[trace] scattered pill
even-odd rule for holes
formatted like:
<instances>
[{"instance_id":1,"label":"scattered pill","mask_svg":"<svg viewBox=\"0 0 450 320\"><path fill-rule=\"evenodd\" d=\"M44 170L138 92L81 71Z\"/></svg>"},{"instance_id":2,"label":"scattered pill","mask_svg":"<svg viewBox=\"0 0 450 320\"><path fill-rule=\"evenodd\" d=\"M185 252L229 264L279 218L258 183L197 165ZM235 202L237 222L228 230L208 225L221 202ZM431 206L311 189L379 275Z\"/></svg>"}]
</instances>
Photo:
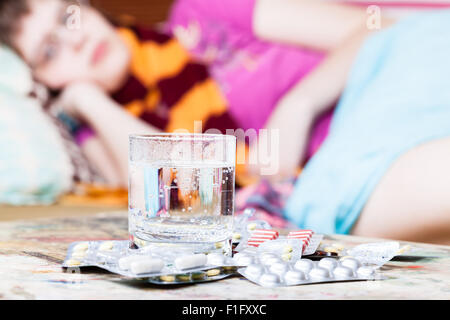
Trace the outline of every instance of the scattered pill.
<instances>
[{"instance_id":1,"label":"scattered pill","mask_svg":"<svg viewBox=\"0 0 450 320\"><path fill-rule=\"evenodd\" d=\"M151 273L159 272L163 269L165 264L164 263L162 259L154 258L147 258L143 259L137 260L131 262L130 265L130 269L134 274L138 274Z\"/></svg>"},{"instance_id":2,"label":"scattered pill","mask_svg":"<svg viewBox=\"0 0 450 320\"><path fill-rule=\"evenodd\" d=\"M215 244L215 248L219 249L223 247L223 242L216 242Z\"/></svg>"},{"instance_id":3,"label":"scattered pill","mask_svg":"<svg viewBox=\"0 0 450 320\"><path fill-rule=\"evenodd\" d=\"M204 266L207 262L207 258L205 254L196 254L192 255L189 255L180 257L175 259L175 265L177 269L181 270L194 268Z\"/></svg>"},{"instance_id":4,"label":"scattered pill","mask_svg":"<svg viewBox=\"0 0 450 320\"><path fill-rule=\"evenodd\" d=\"M240 240L241 238L241 234L239 233L233 233L232 238L234 240Z\"/></svg>"}]
</instances>

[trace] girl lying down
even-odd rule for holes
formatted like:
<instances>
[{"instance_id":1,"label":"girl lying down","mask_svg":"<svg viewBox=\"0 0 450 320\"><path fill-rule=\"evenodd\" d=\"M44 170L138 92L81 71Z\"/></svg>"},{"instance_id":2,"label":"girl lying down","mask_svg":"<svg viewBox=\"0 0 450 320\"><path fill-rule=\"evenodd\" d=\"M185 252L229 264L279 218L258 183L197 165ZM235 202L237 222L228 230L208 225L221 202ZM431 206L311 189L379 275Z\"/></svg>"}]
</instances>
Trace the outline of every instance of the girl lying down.
<instances>
[{"instance_id":1,"label":"girl lying down","mask_svg":"<svg viewBox=\"0 0 450 320\"><path fill-rule=\"evenodd\" d=\"M73 132L88 158L111 185L126 185L128 133L153 133L183 129L194 132L196 121L201 121L201 129L270 129L279 130L279 149L271 153L271 160L277 164L273 180L295 175L299 164L304 163L310 140L317 141L315 134L309 135L317 117L339 101L332 120L329 135L317 153L306 163L284 212L285 216L300 226L327 233L339 233L423 241L450 242L450 201L447 192L450 188L448 163L450 159L450 95L445 87L450 66L448 59L450 48L450 11L444 11L416 17L396 23L386 20L381 21L383 29L378 32L367 30L365 10L312 0L179 0L175 2L164 32L138 27L119 27L111 23L92 7L82 6L81 28L67 28L72 16L66 12L70 2L62 0L0 0L0 39L17 51L30 66L36 79L53 90L61 91L59 105L63 111L85 123ZM246 170L259 173L262 165L254 164ZM260 136L259 145L267 145L269 137Z\"/></svg>"}]
</instances>

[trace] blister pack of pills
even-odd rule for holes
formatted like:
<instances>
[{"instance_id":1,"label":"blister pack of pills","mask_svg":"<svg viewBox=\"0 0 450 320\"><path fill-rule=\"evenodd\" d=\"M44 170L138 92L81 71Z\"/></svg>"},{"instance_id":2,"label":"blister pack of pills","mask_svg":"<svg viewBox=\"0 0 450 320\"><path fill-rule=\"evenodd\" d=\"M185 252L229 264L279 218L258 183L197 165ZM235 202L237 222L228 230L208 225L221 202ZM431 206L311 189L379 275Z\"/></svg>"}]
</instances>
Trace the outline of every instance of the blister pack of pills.
<instances>
[{"instance_id":1,"label":"blister pack of pills","mask_svg":"<svg viewBox=\"0 0 450 320\"><path fill-rule=\"evenodd\" d=\"M236 253L246 250L252 247L258 247L262 246L267 249L270 246L275 246L279 243L285 242L291 240L298 240L296 249L300 250L300 255L305 256L314 254L319 246L323 238L323 235L317 234L310 230L300 230L289 233L288 236L279 236L279 233L275 230L266 228L268 229L254 229L248 238L243 239L235 248Z\"/></svg>"},{"instance_id":2,"label":"blister pack of pills","mask_svg":"<svg viewBox=\"0 0 450 320\"><path fill-rule=\"evenodd\" d=\"M182 285L191 284L221 280L229 277L237 275L237 267L222 267L218 268L214 268L200 271L174 275L166 275L151 277L147 279L147 282L154 284L161 285Z\"/></svg>"},{"instance_id":3,"label":"blister pack of pills","mask_svg":"<svg viewBox=\"0 0 450 320\"><path fill-rule=\"evenodd\" d=\"M338 260L334 258L324 258L319 261L312 261L306 258L300 259L294 262L285 262L273 253L264 253L259 255L254 262L246 267L237 269L239 273L249 280L259 285L266 287L289 286L331 282L367 280L376 280L383 279L374 266L363 265L360 261L354 258L347 258L342 260Z\"/></svg>"},{"instance_id":4,"label":"blister pack of pills","mask_svg":"<svg viewBox=\"0 0 450 320\"><path fill-rule=\"evenodd\" d=\"M129 278L144 278L169 275L191 274L195 272L221 267L237 267L235 260L215 251L208 254L192 251L191 247L180 247L162 246L156 245L140 249L129 249L129 241L90 241L88 242L75 242L69 246L66 258L61 266L66 267L90 267L95 266Z\"/></svg>"}]
</instances>

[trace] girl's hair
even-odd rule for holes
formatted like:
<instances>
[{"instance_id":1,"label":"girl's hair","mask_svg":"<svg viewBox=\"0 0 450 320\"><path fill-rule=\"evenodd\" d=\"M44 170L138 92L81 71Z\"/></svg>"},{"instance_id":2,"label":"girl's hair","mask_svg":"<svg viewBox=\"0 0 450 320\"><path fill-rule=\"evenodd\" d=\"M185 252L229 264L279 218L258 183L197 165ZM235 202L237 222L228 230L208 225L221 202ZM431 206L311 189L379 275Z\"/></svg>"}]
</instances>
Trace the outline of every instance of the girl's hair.
<instances>
[{"instance_id":1,"label":"girl's hair","mask_svg":"<svg viewBox=\"0 0 450 320\"><path fill-rule=\"evenodd\" d=\"M28 0L0 0L0 44L11 46L12 42L12 38L14 34L18 30L20 18L29 12L28 4Z\"/></svg>"}]
</instances>

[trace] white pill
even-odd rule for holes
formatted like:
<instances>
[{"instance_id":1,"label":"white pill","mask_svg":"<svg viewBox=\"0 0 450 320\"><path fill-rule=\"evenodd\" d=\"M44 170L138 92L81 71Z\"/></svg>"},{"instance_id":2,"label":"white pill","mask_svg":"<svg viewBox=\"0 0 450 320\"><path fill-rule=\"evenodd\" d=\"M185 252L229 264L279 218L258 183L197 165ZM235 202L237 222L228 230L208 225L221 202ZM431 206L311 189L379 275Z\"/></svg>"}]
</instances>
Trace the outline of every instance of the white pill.
<instances>
[{"instance_id":1,"label":"white pill","mask_svg":"<svg viewBox=\"0 0 450 320\"><path fill-rule=\"evenodd\" d=\"M131 271L135 274L153 273L161 271L164 267L164 263L162 259L152 258L145 258L147 259L143 259L131 262L130 267Z\"/></svg>"},{"instance_id":2,"label":"white pill","mask_svg":"<svg viewBox=\"0 0 450 320\"><path fill-rule=\"evenodd\" d=\"M88 250L89 246L88 242L83 242L78 244L73 247L73 251L84 251Z\"/></svg>"},{"instance_id":3,"label":"white pill","mask_svg":"<svg viewBox=\"0 0 450 320\"><path fill-rule=\"evenodd\" d=\"M189 255L180 257L175 259L175 265L177 269L181 270L194 268L204 266L207 262L207 258L205 254L196 254L192 255Z\"/></svg>"},{"instance_id":4,"label":"white pill","mask_svg":"<svg viewBox=\"0 0 450 320\"><path fill-rule=\"evenodd\" d=\"M211 265L220 266L224 265L225 261L225 257L223 255L216 253L212 253L207 255L207 263Z\"/></svg>"},{"instance_id":5,"label":"white pill","mask_svg":"<svg viewBox=\"0 0 450 320\"><path fill-rule=\"evenodd\" d=\"M270 266L270 271L275 274L280 275L284 274L289 269L287 264L282 262L276 262Z\"/></svg>"},{"instance_id":6,"label":"white pill","mask_svg":"<svg viewBox=\"0 0 450 320\"><path fill-rule=\"evenodd\" d=\"M331 271L332 270L336 267L337 267L338 263L335 259L331 258L324 258L320 260L318 264L319 267L322 267Z\"/></svg>"},{"instance_id":7,"label":"white pill","mask_svg":"<svg viewBox=\"0 0 450 320\"><path fill-rule=\"evenodd\" d=\"M305 280L306 279L305 274L301 271L289 270L291 271L286 272L284 278L287 284L291 284L300 282Z\"/></svg>"},{"instance_id":8,"label":"white pill","mask_svg":"<svg viewBox=\"0 0 450 320\"><path fill-rule=\"evenodd\" d=\"M337 266L333 271L334 276L339 279L343 279L352 278L353 276L353 271L351 268L343 266Z\"/></svg>"},{"instance_id":9,"label":"white pill","mask_svg":"<svg viewBox=\"0 0 450 320\"><path fill-rule=\"evenodd\" d=\"M263 274L260 278L259 281L262 286L267 286L269 287L277 285L280 281L280 279L278 275L271 273L265 273L267 274Z\"/></svg>"},{"instance_id":10,"label":"white pill","mask_svg":"<svg viewBox=\"0 0 450 320\"><path fill-rule=\"evenodd\" d=\"M255 230L257 228L257 224L255 223L251 223L247 225L247 229L249 232Z\"/></svg>"},{"instance_id":11,"label":"white pill","mask_svg":"<svg viewBox=\"0 0 450 320\"><path fill-rule=\"evenodd\" d=\"M308 259L300 259L295 263L294 268L297 270L305 272L305 273L309 273L310 270L314 268L314 262Z\"/></svg>"},{"instance_id":12,"label":"white pill","mask_svg":"<svg viewBox=\"0 0 450 320\"><path fill-rule=\"evenodd\" d=\"M238 264L242 266L247 266L253 263L254 262L254 258L250 256L243 256L238 260Z\"/></svg>"},{"instance_id":13,"label":"white pill","mask_svg":"<svg viewBox=\"0 0 450 320\"><path fill-rule=\"evenodd\" d=\"M130 255L120 258L118 261L118 265L120 269L125 270L129 270L131 266L131 263L137 261L142 260L146 258L145 256L137 255Z\"/></svg>"},{"instance_id":14,"label":"white pill","mask_svg":"<svg viewBox=\"0 0 450 320\"><path fill-rule=\"evenodd\" d=\"M358 267L357 274L362 277L367 277L372 276L375 272L374 268L366 266L363 266L359 268Z\"/></svg>"},{"instance_id":15,"label":"white pill","mask_svg":"<svg viewBox=\"0 0 450 320\"><path fill-rule=\"evenodd\" d=\"M347 259L342 259L340 262L341 266L343 266L347 267L351 269L355 272L361 265L361 264L357 259L351 258L345 258Z\"/></svg>"},{"instance_id":16,"label":"white pill","mask_svg":"<svg viewBox=\"0 0 450 320\"><path fill-rule=\"evenodd\" d=\"M86 252L84 251L74 251L71 256L71 258L79 260L81 260L86 256Z\"/></svg>"},{"instance_id":17,"label":"white pill","mask_svg":"<svg viewBox=\"0 0 450 320\"><path fill-rule=\"evenodd\" d=\"M273 258L277 256L276 255L272 253L266 252L265 252L260 255L260 259L262 262L266 260L267 259Z\"/></svg>"},{"instance_id":18,"label":"white pill","mask_svg":"<svg viewBox=\"0 0 450 320\"><path fill-rule=\"evenodd\" d=\"M265 265L269 266L276 263L282 262L283 261L279 258L275 256L273 257L269 257L263 260L262 263Z\"/></svg>"},{"instance_id":19,"label":"white pill","mask_svg":"<svg viewBox=\"0 0 450 320\"><path fill-rule=\"evenodd\" d=\"M251 264L247 266L245 270L246 275L247 275L253 278L259 277L263 272L264 270L263 266L262 266L258 264Z\"/></svg>"},{"instance_id":20,"label":"white pill","mask_svg":"<svg viewBox=\"0 0 450 320\"><path fill-rule=\"evenodd\" d=\"M328 270L324 268L320 267L315 267L317 268L313 268L309 273L310 277L314 279L326 279L330 277L330 274Z\"/></svg>"},{"instance_id":21,"label":"white pill","mask_svg":"<svg viewBox=\"0 0 450 320\"><path fill-rule=\"evenodd\" d=\"M240 264L241 259L245 259L249 257L249 255L245 253L237 253L233 256L233 260L234 260L236 264Z\"/></svg>"}]
</instances>

